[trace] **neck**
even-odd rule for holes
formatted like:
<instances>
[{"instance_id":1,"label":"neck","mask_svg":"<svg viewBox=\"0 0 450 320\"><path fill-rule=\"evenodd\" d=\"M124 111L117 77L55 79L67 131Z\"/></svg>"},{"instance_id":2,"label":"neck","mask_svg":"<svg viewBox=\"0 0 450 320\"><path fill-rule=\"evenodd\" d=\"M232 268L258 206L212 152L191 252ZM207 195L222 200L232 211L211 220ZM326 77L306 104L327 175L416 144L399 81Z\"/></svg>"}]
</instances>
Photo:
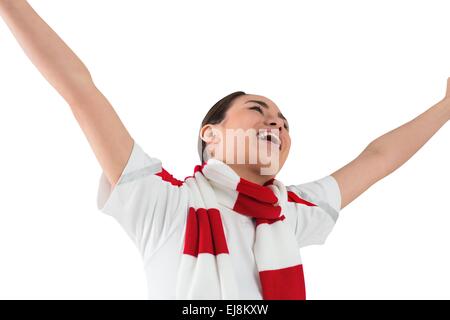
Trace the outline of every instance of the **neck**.
<instances>
[{"instance_id":1,"label":"neck","mask_svg":"<svg viewBox=\"0 0 450 320\"><path fill-rule=\"evenodd\" d=\"M266 182L272 178L274 178L274 175L262 175L259 173L260 169L258 166L253 166L246 164L228 164L228 166L232 168L240 177L251 182L255 183L259 185L263 185Z\"/></svg>"}]
</instances>

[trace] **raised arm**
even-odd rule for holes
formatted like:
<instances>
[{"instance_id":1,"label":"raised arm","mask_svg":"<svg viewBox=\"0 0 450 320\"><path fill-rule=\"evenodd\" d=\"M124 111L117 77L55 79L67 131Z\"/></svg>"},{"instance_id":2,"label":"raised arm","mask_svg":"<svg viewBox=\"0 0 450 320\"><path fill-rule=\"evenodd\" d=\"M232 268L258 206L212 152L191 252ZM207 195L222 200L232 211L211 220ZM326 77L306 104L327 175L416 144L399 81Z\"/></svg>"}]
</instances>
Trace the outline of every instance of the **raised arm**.
<instances>
[{"instance_id":1,"label":"raised arm","mask_svg":"<svg viewBox=\"0 0 450 320\"><path fill-rule=\"evenodd\" d=\"M130 156L133 145L133 140L109 102L96 87L87 68L75 54L35 11L26 0L0 0L0 15L6 23L27 56L45 78L67 102L87 139L108 180L114 186L118 179Z\"/></svg>"},{"instance_id":2,"label":"raised arm","mask_svg":"<svg viewBox=\"0 0 450 320\"><path fill-rule=\"evenodd\" d=\"M412 120L372 141L362 153L358 157L348 164L335 172L331 174L337 181L341 191L341 209L351 202L376 182L393 172L408 160L450 119L450 78L447 79L447 92L445 98L440 101Z\"/></svg>"}]
</instances>

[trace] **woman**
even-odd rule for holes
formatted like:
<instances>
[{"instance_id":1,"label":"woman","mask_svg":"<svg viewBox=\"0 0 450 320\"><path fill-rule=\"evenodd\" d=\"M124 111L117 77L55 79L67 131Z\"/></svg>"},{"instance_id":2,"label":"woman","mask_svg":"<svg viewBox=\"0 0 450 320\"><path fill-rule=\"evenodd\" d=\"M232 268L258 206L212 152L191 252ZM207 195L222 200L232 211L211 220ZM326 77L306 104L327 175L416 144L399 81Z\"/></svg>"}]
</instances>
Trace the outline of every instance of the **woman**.
<instances>
[{"instance_id":1,"label":"woman","mask_svg":"<svg viewBox=\"0 0 450 320\"><path fill-rule=\"evenodd\" d=\"M160 160L146 154L130 135L108 101L96 87L88 70L80 60L39 16L25 0L0 0L0 14L28 57L52 86L58 91L68 104L86 136L103 170L99 183L98 208L118 221L142 253L147 275L150 299L306 299L301 257L298 249L308 245L324 243L332 229L341 210L376 182L401 166L450 119L450 79L447 80L447 94L443 99L411 121L369 143L359 156L339 170L316 181L304 184L285 186L275 178L288 156L291 143L288 123L274 102L264 96L235 92L218 101L207 114L200 127L198 148L200 159L191 176L178 180L164 169Z\"/></svg>"}]
</instances>

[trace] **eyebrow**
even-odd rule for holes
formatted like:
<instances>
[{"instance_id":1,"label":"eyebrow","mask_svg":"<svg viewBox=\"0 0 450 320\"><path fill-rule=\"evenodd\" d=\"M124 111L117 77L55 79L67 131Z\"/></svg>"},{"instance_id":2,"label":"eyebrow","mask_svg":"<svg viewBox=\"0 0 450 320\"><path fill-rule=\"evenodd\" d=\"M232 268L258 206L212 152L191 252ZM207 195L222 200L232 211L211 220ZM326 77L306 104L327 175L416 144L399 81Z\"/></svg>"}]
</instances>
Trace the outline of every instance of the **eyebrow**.
<instances>
[{"instance_id":1,"label":"eyebrow","mask_svg":"<svg viewBox=\"0 0 450 320\"><path fill-rule=\"evenodd\" d=\"M266 102L258 100L249 100L244 103L247 103L251 102L261 104L264 108L269 109L269 107ZM287 120L280 111L279 113L278 111L278 117L287 121Z\"/></svg>"}]
</instances>

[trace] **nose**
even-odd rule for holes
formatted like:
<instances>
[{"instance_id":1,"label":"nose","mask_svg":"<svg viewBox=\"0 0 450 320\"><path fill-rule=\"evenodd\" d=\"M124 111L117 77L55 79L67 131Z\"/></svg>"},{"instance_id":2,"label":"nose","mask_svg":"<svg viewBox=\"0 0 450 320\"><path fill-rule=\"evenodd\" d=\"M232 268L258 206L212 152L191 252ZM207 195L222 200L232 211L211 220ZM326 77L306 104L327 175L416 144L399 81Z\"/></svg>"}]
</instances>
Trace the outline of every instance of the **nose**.
<instances>
[{"instance_id":1,"label":"nose","mask_svg":"<svg viewBox=\"0 0 450 320\"><path fill-rule=\"evenodd\" d=\"M277 117L278 118L272 117L271 117L267 119L266 124L272 127L276 127L277 128L281 131L283 127L283 120Z\"/></svg>"}]
</instances>

